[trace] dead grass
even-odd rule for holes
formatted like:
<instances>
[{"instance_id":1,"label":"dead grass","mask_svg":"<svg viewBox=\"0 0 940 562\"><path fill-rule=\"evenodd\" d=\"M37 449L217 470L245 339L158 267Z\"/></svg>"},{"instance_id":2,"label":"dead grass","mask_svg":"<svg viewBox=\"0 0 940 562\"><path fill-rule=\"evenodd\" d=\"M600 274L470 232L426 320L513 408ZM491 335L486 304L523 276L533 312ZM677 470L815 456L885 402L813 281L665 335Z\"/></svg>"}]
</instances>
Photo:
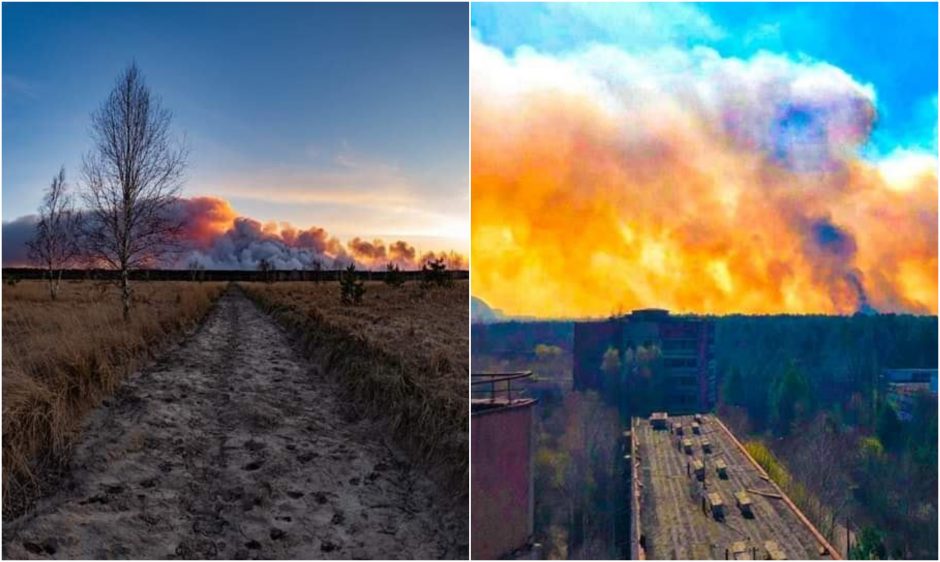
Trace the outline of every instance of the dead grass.
<instances>
[{"instance_id":1,"label":"dead grass","mask_svg":"<svg viewBox=\"0 0 940 562\"><path fill-rule=\"evenodd\" d=\"M84 415L115 390L125 376L172 337L201 320L224 289L224 283L140 282L133 284L134 304L130 325L123 323L118 290L115 286L87 281L64 282L57 301L50 301L46 286L38 280L3 286L2 382L3 396L2 414L4 507L6 511L11 481L28 487L35 478L35 462L39 456L57 456L64 451Z\"/></svg>"},{"instance_id":2,"label":"dead grass","mask_svg":"<svg viewBox=\"0 0 940 562\"><path fill-rule=\"evenodd\" d=\"M468 282L461 281L448 288L437 287L425 290L415 282L396 288L377 282L367 283L363 304L356 306L341 305L339 283L241 283L247 293L302 339L305 351L320 362L328 372L337 375L350 401L361 413L385 420L399 444L424 465L458 497L466 497L468 470Z\"/></svg>"}]
</instances>

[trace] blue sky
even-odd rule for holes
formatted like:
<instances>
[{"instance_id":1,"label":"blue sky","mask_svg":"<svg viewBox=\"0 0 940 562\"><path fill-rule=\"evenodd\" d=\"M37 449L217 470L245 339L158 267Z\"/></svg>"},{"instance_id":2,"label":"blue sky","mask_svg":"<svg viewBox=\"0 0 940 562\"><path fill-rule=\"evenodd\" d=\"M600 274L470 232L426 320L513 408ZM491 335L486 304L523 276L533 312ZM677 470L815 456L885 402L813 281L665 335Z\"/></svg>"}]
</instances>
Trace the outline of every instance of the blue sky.
<instances>
[{"instance_id":1,"label":"blue sky","mask_svg":"<svg viewBox=\"0 0 940 562\"><path fill-rule=\"evenodd\" d=\"M861 83L874 85L877 96L878 121L869 150L882 155L899 146L937 151L937 3L755 3L592 5L552 4L499 4L474 3L470 14L474 33L480 40L509 54L525 45L544 52L558 53L582 49L593 43L616 45L633 52L670 46L686 49L700 44L714 49L724 56L747 58L763 50L795 57L807 56L837 66Z\"/></svg>"},{"instance_id":2,"label":"blue sky","mask_svg":"<svg viewBox=\"0 0 940 562\"><path fill-rule=\"evenodd\" d=\"M355 236L403 237L423 249L467 249L468 135L467 5L165 4L3 4L3 220L34 212L42 191L61 163L72 181L78 179L81 155L88 149L89 115L105 98L118 74L135 59L153 90L174 113L175 132L185 134L192 151L185 195L215 195L228 199L239 213L261 220L288 221L300 227L318 225L345 239Z\"/></svg>"}]
</instances>

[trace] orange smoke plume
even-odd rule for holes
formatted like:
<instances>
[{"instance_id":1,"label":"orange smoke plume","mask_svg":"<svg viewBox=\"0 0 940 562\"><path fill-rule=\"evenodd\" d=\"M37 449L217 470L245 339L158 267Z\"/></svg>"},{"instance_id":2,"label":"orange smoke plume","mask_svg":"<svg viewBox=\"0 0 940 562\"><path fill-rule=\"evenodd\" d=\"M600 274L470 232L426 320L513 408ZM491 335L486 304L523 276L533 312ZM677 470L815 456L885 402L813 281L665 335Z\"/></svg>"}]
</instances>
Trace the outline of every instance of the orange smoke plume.
<instances>
[{"instance_id":1,"label":"orange smoke plume","mask_svg":"<svg viewBox=\"0 0 940 562\"><path fill-rule=\"evenodd\" d=\"M171 253L153 266L164 268L185 268L198 264L209 269L256 269L262 260L280 270L301 270L315 268L333 269L345 267L352 262L363 269L384 269L389 262L407 270L420 269L426 260L435 258L435 254L425 254L419 258L415 247L401 239L386 247L381 240L365 241L357 237L345 244L319 226L301 229L284 222L261 222L238 214L227 201L218 197L179 198L171 208L174 221L183 225L178 240L179 251ZM26 249L27 242L35 235L37 218L31 214L3 224L3 267L27 267L31 265ZM466 269L466 261L459 253L441 253L450 269Z\"/></svg>"},{"instance_id":2,"label":"orange smoke plume","mask_svg":"<svg viewBox=\"0 0 940 562\"><path fill-rule=\"evenodd\" d=\"M195 261L208 268L227 269L252 269L263 259L277 269L300 270L314 267L333 268L345 267L350 261L365 269L384 269L389 262L405 269L419 269L429 256L424 254L419 260L416 249L409 243L399 240L386 247L382 240L365 241L357 236L345 244L322 228L312 227L304 230L285 222L262 222L238 215L227 201L213 197L180 198L176 210L184 227L181 237L182 246L187 249L179 263L163 265L174 267L185 266ZM445 254L450 269L466 269L466 261L458 253Z\"/></svg>"},{"instance_id":3,"label":"orange smoke plume","mask_svg":"<svg viewBox=\"0 0 940 562\"><path fill-rule=\"evenodd\" d=\"M511 57L475 41L471 47L472 102L472 287L475 295L510 314L562 317L598 316L650 306L697 313L850 313L860 310L937 313L937 156L898 151L876 162L859 156L875 121L874 92L833 66L763 54L748 60L724 59L710 49L633 56L609 47L594 47L572 55L548 56L524 48Z\"/></svg>"},{"instance_id":4,"label":"orange smoke plume","mask_svg":"<svg viewBox=\"0 0 940 562\"><path fill-rule=\"evenodd\" d=\"M231 228L238 215L227 201L214 197L194 197L183 200L181 206L186 214L183 223L182 238L201 248L209 247L214 240L220 235Z\"/></svg>"}]
</instances>

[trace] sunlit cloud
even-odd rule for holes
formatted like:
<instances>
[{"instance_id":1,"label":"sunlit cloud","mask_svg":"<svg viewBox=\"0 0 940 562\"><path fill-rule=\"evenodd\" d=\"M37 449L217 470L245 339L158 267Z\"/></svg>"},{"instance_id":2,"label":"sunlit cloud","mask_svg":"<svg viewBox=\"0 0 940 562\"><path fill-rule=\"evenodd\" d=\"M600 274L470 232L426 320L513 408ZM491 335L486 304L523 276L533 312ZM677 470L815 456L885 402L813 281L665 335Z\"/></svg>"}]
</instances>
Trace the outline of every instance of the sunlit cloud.
<instances>
[{"instance_id":1,"label":"sunlit cloud","mask_svg":"<svg viewBox=\"0 0 940 562\"><path fill-rule=\"evenodd\" d=\"M861 156L877 116L876 88L823 61L762 52L745 59L726 57L707 47L668 47L636 54L612 45L595 45L554 54L525 46L509 53L474 40L471 46L473 292L508 313L550 316L597 316L638 307L659 306L681 311L719 313L737 312L848 313L863 310L937 312L937 154L914 149L873 161Z\"/></svg>"},{"instance_id":2,"label":"sunlit cloud","mask_svg":"<svg viewBox=\"0 0 940 562\"><path fill-rule=\"evenodd\" d=\"M467 186L467 176L454 178L426 171L417 176L412 176L395 164L371 158L354 150L346 143L341 143L339 149L327 149L311 145L303 149L310 160L305 165L207 175L189 183L187 193L213 195L253 209L258 216L295 222L329 224L331 230L339 236L419 239L436 251L469 252L468 193L456 186ZM458 190L461 196L452 195Z\"/></svg>"}]
</instances>

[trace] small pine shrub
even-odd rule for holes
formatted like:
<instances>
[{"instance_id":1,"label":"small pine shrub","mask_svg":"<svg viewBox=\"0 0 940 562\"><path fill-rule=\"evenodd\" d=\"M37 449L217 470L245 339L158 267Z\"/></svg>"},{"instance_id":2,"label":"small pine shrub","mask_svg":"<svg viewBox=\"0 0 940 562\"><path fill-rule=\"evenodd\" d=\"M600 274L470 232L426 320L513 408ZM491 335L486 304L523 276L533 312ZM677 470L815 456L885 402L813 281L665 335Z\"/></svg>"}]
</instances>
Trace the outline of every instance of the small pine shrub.
<instances>
[{"instance_id":1,"label":"small pine shrub","mask_svg":"<svg viewBox=\"0 0 940 562\"><path fill-rule=\"evenodd\" d=\"M446 262L442 257L437 259L431 259L425 262L422 267L422 286L427 289L434 286L441 287L448 287L453 285L453 280L450 274L447 270Z\"/></svg>"},{"instance_id":2,"label":"small pine shrub","mask_svg":"<svg viewBox=\"0 0 940 562\"><path fill-rule=\"evenodd\" d=\"M389 263L386 269L385 283L390 286L395 287L400 287L405 283L405 279L399 267L395 264Z\"/></svg>"},{"instance_id":3,"label":"small pine shrub","mask_svg":"<svg viewBox=\"0 0 940 562\"><path fill-rule=\"evenodd\" d=\"M350 264L341 275L340 279L341 297L341 302L345 305L356 305L361 304L365 289L363 281L357 279L355 264Z\"/></svg>"}]
</instances>

